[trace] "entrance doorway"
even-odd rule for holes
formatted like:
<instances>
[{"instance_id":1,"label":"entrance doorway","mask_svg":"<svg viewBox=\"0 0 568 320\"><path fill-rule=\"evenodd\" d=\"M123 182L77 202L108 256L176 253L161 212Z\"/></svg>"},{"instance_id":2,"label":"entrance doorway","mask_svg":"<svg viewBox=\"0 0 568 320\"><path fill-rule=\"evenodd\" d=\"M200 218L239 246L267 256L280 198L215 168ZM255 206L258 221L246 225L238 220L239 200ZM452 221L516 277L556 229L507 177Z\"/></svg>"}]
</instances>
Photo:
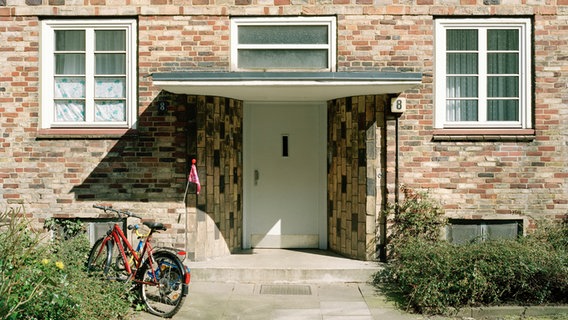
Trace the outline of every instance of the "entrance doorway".
<instances>
[{"instance_id":1,"label":"entrance doorway","mask_svg":"<svg viewBox=\"0 0 568 320\"><path fill-rule=\"evenodd\" d=\"M243 248L327 248L326 191L326 145L327 115L325 103L266 103L244 103L244 205L244 217Z\"/></svg>"}]
</instances>

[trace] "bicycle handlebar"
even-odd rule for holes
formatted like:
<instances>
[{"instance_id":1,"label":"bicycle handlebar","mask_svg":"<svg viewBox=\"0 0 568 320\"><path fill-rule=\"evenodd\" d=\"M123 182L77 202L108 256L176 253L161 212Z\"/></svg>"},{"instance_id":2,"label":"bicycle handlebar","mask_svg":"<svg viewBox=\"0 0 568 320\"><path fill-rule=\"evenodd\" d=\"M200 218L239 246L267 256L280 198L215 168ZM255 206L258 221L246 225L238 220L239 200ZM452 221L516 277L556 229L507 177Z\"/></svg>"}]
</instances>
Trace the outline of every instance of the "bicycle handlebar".
<instances>
[{"instance_id":1,"label":"bicycle handlebar","mask_svg":"<svg viewBox=\"0 0 568 320\"><path fill-rule=\"evenodd\" d=\"M109 211L117 213L119 216L124 215L129 216L127 217L132 217L140 219L142 219L143 218L129 211L123 211L115 209L110 206L105 206L93 205L93 207L104 211L106 212Z\"/></svg>"}]
</instances>

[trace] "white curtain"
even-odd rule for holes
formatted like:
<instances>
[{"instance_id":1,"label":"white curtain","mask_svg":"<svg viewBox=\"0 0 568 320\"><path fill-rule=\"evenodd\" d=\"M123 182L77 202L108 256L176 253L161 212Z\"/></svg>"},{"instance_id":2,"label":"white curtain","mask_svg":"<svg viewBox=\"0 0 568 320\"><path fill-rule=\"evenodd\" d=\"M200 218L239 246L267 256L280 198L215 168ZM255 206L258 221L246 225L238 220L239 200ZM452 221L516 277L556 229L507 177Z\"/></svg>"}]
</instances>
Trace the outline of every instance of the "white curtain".
<instances>
[{"instance_id":1,"label":"white curtain","mask_svg":"<svg viewBox=\"0 0 568 320\"><path fill-rule=\"evenodd\" d=\"M95 30L95 36L94 97L94 114L95 121L102 122L126 121L126 32L122 30ZM55 76L54 83L55 113L56 121L63 122L82 122L86 121L86 91L86 54L94 54L85 52L85 41L93 41L93 39L87 40L85 30L57 30L55 34Z\"/></svg>"},{"instance_id":2,"label":"white curtain","mask_svg":"<svg viewBox=\"0 0 568 320\"><path fill-rule=\"evenodd\" d=\"M478 117L479 75L479 55L483 54L487 61L487 121L519 121L519 115L519 37L518 30L512 29L448 29L446 35L446 71L447 75L446 88L446 115L447 121L479 121ZM487 52L479 52L478 45L479 32L487 32Z\"/></svg>"}]
</instances>

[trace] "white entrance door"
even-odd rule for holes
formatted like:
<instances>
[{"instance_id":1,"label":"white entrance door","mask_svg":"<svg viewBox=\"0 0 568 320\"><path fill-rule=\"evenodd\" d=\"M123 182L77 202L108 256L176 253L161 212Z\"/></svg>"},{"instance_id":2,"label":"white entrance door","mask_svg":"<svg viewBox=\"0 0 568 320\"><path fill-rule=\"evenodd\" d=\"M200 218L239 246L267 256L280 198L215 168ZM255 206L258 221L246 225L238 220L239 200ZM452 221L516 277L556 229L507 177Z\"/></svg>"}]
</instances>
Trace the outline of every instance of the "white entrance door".
<instances>
[{"instance_id":1,"label":"white entrance door","mask_svg":"<svg viewBox=\"0 0 568 320\"><path fill-rule=\"evenodd\" d=\"M244 192L245 196L244 201L244 248L327 248L326 207L326 103L246 103L244 119Z\"/></svg>"}]
</instances>

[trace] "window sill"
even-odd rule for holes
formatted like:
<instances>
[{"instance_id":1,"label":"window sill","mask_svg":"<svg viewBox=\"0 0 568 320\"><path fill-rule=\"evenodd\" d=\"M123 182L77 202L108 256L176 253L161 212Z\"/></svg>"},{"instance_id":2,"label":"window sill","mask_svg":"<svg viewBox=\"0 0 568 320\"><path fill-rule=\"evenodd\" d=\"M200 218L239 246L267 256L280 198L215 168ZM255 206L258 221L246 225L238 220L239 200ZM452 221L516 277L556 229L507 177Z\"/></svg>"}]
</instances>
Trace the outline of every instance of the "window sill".
<instances>
[{"instance_id":1,"label":"window sill","mask_svg":"<svg viewBox=\"0 0 568 320\"><path fill-rule=\"evenodd\" d=\"M117 139L121 138L125 136L133 136L137 134L137 131L133 129L119 129L97 128L80 129L68 128L61 128L59 129L39 129L37 137L39 139Z\"/></svg>"},{"instance_id":2,"label":"window sill","mask_svg":"<svg viewBox=\"0 0 568 320\"><path fill-rule=\"evenodd\" d=\"M529 142L535 139L535 129L436 129L433 133L433 141L502 141L525 142Z\"/></svg>"}]
</instances>

